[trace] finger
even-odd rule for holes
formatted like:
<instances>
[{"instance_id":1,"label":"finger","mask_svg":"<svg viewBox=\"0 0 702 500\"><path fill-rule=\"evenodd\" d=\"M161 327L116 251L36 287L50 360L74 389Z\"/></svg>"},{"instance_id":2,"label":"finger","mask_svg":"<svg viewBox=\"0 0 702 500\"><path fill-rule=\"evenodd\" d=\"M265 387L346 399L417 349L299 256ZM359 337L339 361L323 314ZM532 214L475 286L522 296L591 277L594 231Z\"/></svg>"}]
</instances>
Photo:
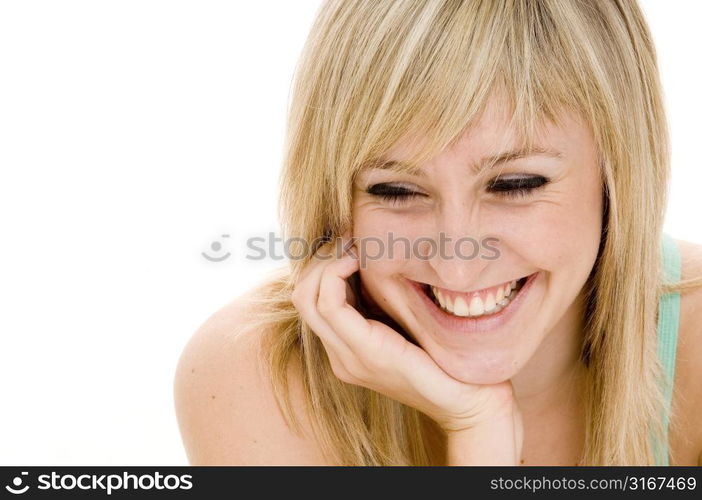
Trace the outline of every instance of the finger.
<instances>
[{"instance_id":1,"label":"finger","mask_svg":"<svg viewBox=\"0 0 702 500\"><path fill-rule=\"evenodd\" d=\"M347 370L352 372L362 365L357 356L338 333L336 327L329 324L319 312L317 306L321 293L320 288L321 278L329 265L343 265L344 259L336 259L329 262L311 263L312 269L296 287L294 292L295 296L294 304L298 310L302 319L321 340L336 354L341 363ZM345 281L345 296L348 300L348 294L354 295L349 283ZM365 322L365 318L354 309L358 320ZM328 246L320 252L332 252Z\"/></svg>"},{"instance_id":2,"label":"finger","mask_svg":"<svg viewBox=\"0 0 702 500\"><path fill-rule=\"evenodd\" d=\"M317 309L324 320L331 325L352 351L360 353L368 353L369 335L372 328L371 323L347 302L347 278L358 270L359 261L349 256L345 256L326 267L322 273L317 304Z\"/></svg>"},{"instance_id":3,"label":"finger","mask_svg":"<svg viewBox=\"0 0 702 500\"><path fill-rule=\"evenodd\" d=\"M299 295L301 291L313 290L317 290L320 277L323 270L329 263L333 261L332 248L331 250L332 243L328 242L318 248L309 261L305 265L302 271L300 272L294 287L294 295Z\"/></svg>"},{"instance_id":4,"label":"finger","mask_svg":"<svg viewBox=\"0 0 702 500\"><path fill-rule=\"evenodd\" d=\"M333 241L324 244L314 253L311 259L306 265L298 277L295 288L304 288L309 287L314 288L318 288L319 279L325 267L332 262L339 256L335 256L335 245Z\"/></svg>"},{"instance_id":5,"label":"finger","mask_svg":"<svg viewBox=\"0 0 702 500\"><path fill-rule=\"evenodd\" d=\"M332 252L331 248L333 243L327 242L320 246L310 258L298 276L297 284L303 281L312 273L321 271L320 266L327 264L333 260Z\"/></svg>"},{"instance_id":6,"label":"finger","mask_svg":"<svg viewBox=\"0 0 702 500\"><path fill-rule=\"evenodd\" d=\"M296 286L293 292L293 303L299 313L301 318L317 336L329 345L337 352L339 356L348 360L354 356L348 347L329 324L319 313L317 309L318 298L320 293L319 287L324 269L332 263L328 262L319 262L311 265L311 270Z\"/></svg>"},{"instance_id":7,"label":"finger","mask_svg":"<svg viewBox=\"0 0 702 500\"><path fill-rule=\"evenodd\" d=\"M322 342L328 352L331 351L344 360L344 366L350 366L355 355L335 330L316 310L313 302L311 305L309 300L297 307L301 319Z\"/></svg>"}]
</instances>

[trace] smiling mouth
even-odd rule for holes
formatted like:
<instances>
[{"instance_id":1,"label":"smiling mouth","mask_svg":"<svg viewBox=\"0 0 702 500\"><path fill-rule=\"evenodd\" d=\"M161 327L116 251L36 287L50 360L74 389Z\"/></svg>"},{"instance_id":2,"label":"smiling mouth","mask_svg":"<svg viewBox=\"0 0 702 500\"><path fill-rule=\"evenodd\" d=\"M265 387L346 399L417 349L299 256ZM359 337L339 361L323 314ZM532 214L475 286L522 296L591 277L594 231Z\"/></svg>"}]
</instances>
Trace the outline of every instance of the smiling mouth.
<instances>
[{"instance_id":1,"label":"smiling mouth","mask_svg":"<svg viewBox=\"0 0 702 500\"><path fill-rule=\"evenodd\" d=\"M476 292L462 293L435 287L428 284L417 283L426 296L442 311L452 316L463 318L479 318L493 316L509 306L518 294L531 275Z\"/></svg>"}]
</instances>

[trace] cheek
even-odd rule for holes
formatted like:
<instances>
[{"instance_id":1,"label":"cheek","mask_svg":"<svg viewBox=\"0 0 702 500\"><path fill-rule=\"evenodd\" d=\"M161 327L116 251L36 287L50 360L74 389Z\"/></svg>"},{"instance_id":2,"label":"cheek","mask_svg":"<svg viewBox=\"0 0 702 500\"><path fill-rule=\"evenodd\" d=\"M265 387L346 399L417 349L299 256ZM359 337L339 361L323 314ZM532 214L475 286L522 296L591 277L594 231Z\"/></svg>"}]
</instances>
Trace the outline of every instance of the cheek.
<instances>
[{"instance_id":1,"label":"cheek","mask_svg":"<svg viewBox=\"0 0 702 500\"><path fill-rule=\"evenodd\" d=\"M365 258L367 263L366 268L375 268L380 272L387 274L395 269L408 264L408 261L414 261L413 257L421 253L424 248L421 243L422 239L433 238L432 221L431 217L414 215L386 210L358 210L354 215L354 234L361 259Z\"/></svg>"},{"instance_id":2,"label":"cheek","mask_svg":"<svg viewBox=\"0 0 702 500\"><path fill-rule=\"evenodd\" d=\"M600 242L602 225L602 194L594 191L598 188L594 187L580 190L574 189L565 194L556 201L535 206L533 212L523 220L513 220L514 225L507 234L520 235L521 247L527 250L534 261L541 262L545 269L557 270L566 267L571 270L590 268L594 263Z\"/></svg>"},{"instance_id":3,"label":"cheek","mask_svg":"<svg viewBox=\"0 0 702 500\"><path fill-rule=\"evenodd\" d=\"M492 215L489 220L485 220L484 231L494 233L497 238L502 241L505 248L517 255L526 263L543 269L555 271L564 267L584 267L594 263L600 240L602 212L600 195L595 196L591 193L575 192L561 193L556 197L509 210L503 210Z\"/></svg>"},{"instance_id":4,"label":"cheek","mask_svg":"<svg viewBox=\"0 0 702 500\"><path fill-rule=\"evenodd\" d=\"M597 186L588 184L584 180L582 189L574 189L562 205L560 210L551 210L544 219L544 232L542 236L546 249L551 248L547 252L555 262L566 264L581 263L585 265L593 265L599 246L602 227L602 194Z\"/></svg>"}]
</instances>

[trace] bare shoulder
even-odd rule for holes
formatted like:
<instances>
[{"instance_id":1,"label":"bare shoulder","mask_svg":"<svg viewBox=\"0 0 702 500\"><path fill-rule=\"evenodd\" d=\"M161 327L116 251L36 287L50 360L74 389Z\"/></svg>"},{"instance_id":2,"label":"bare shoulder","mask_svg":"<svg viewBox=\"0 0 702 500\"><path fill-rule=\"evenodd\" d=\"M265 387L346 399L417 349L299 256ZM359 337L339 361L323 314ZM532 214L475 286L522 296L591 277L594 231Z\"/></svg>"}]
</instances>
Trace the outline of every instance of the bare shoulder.
<instances>
[{"instance_id":1,"label":"bare shoulder","mask_svg":"<svg viewBox=\"0 0 702 500\"><path fill-rule=\"evenodd\" d=\"M671 421L671 430L671 449L678 455L671 460L671 465L702 465L702 420L698 419L702 412L702 338L702 287L681 292L680 311L680 319L676 357L674 400L673 402L674 414ZM687 279L702 276L702 245L682 240L676 240L681 255L681 279Z\"/></svg>"},{"instance_id":2,"label":"bare shoulder","mask_svg":"<svg viewBox=\"0 0 702 500\"><path fill-rule=\"evenodd\" d=\"M260 368L259 357L263 332L247 327L247 320L257 313L248 302L250 291L214 313L194 334L184 348L177 366L174 381L174 400L177 419L189 462L194 465L323 465L325 461L309 430L309 421L305 414L299 364L291 363L289 370L291 399L306 435L297 435L286 424L277 405L267 377Z\"/></svg>"}]
</instances>

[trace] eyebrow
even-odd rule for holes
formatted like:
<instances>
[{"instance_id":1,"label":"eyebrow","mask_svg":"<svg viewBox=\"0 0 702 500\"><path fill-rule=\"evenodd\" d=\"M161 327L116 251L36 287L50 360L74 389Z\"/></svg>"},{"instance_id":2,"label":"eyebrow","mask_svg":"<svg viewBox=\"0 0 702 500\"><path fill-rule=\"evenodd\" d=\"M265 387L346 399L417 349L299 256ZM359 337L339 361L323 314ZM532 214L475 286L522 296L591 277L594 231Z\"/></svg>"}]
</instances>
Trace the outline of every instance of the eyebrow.
<instances>
[{"instance_id":1,"label":"eyebrow","mask_svg":"<svg viewBox=\"0 0 702 500\"><path fill-rule=\"evenodd\" d=\"M498 165L524 158L534 156L543 156L560 159L564 156L561 152L553 149L540 147L534 147L530 149L517 149L508 151L482 158L480 161L471 165L471 169L475 175L479 175L484 171ZM385 160L381 158L370 163L366 168L377 169L400 173L405 173L413 176L422 177L426 177L426 173L421 168L413 166L404 162L393 160Z\"/></svg>"}]
</instances>

